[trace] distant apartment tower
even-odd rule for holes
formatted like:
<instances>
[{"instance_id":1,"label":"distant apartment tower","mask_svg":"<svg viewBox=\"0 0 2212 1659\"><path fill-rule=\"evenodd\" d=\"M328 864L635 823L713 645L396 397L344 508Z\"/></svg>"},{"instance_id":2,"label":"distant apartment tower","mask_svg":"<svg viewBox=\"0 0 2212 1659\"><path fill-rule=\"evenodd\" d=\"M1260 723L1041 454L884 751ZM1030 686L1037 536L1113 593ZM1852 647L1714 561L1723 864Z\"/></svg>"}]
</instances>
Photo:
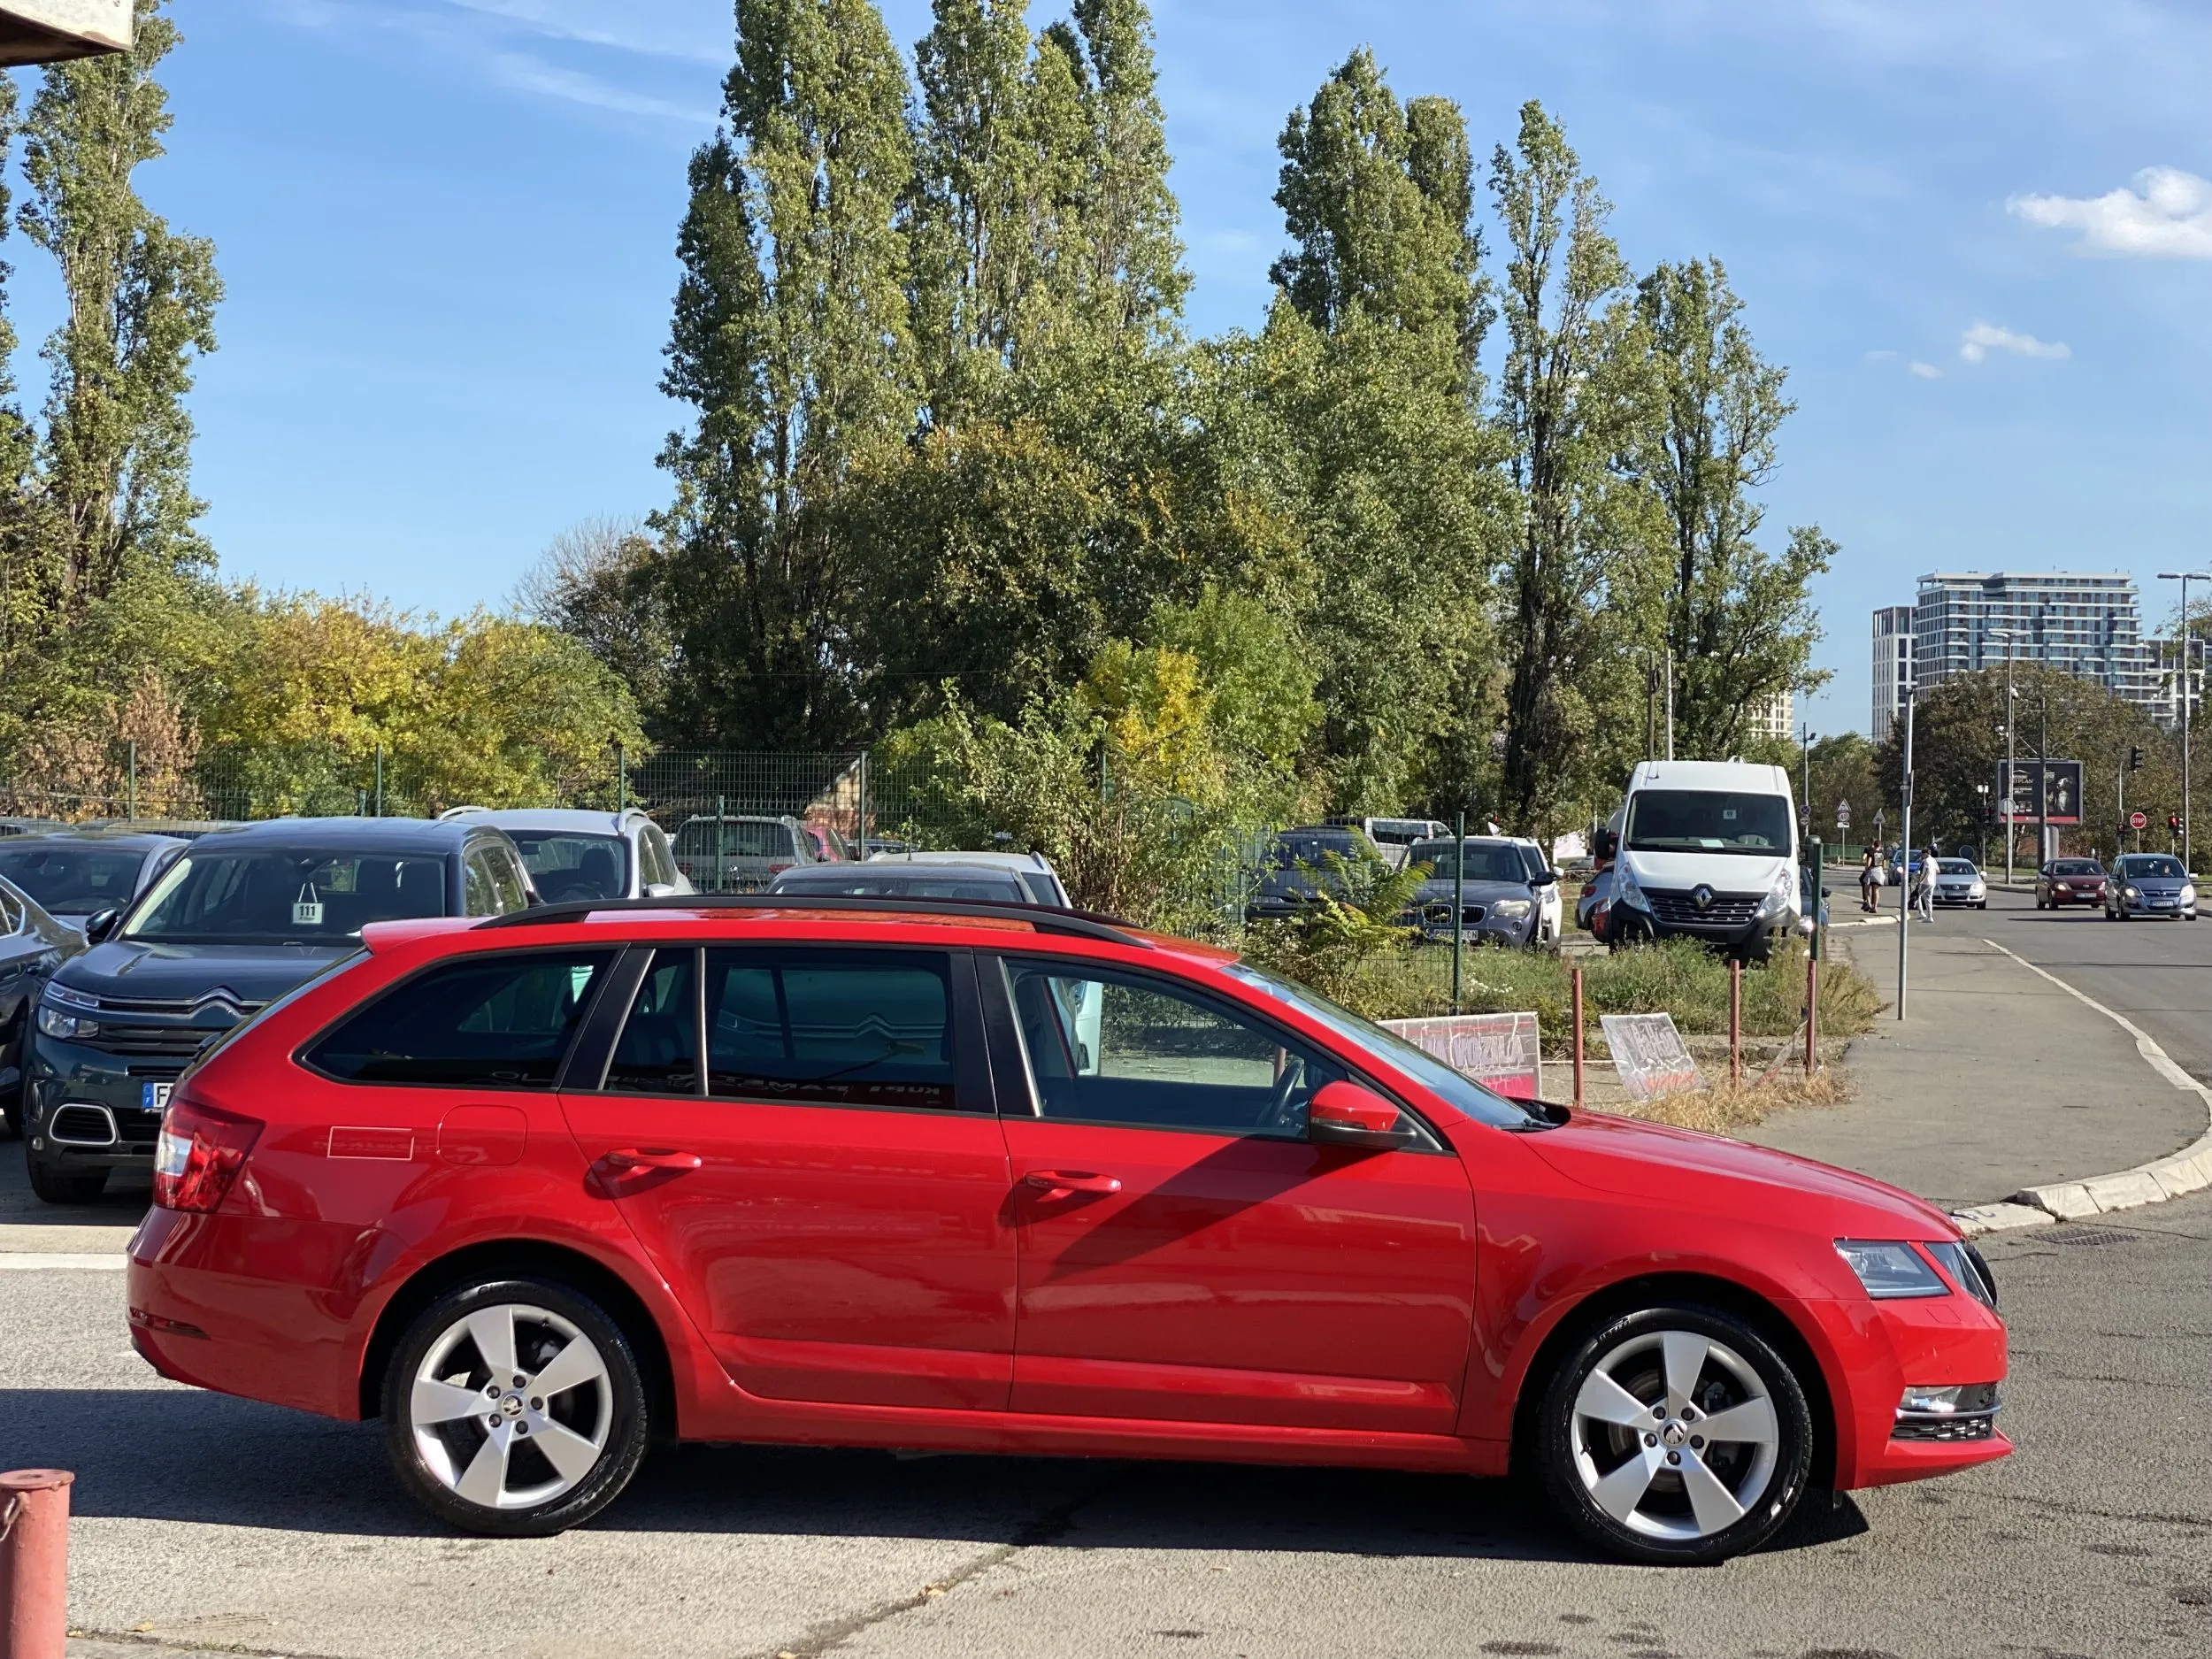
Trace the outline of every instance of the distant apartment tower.
<instances>
[{"instance_id":1,"label":"distant apartment tower","mask_svg":"<svg viewBox=\"0 0 2212 1659\"><path fill-rule=\"evenodd\" d=\"M2147 705L2154 723L2170 732L2179 728L2181 715L2182 660L2183 644L2178 638L2152 639L2147 645L2154 689ZM2200 634L2188 636L2193 721L2203 719L2207 661L2207 640Z\"/></svg>"},{"instance_id":2,"label":"distant apartment tower","mask_svg":"<svg viewBox=\"0 0 2212 1659\"><path fill-rule=\"evenodd\" d=\"M2151 708L2158 701L2160 676L2150 648L2142 637L2138 591L2132 578L2124 572L1950 572L1922 576L1916 604L1909 610L1914 638L1914 683L1926 689L1956 674L2003 666L2008 656L2095 681L2126 700Z\"/></svg>"},{"instance_id":3,"label":"distant apartment tower","mask_svg":"<svg viewBox=\"0 0 2212 1659\"><path fill-rule=\"evenodd\" d=\"M1872 722L1870 733L1877 744L1886 741L1902 713L1905 700L1913 684L1914 649L1914 608L1909 604L1877 608L1872 614Z\"/></svg>"},{"instance_id":4,"label":"distant apartment tower","mask_svg":"<svg viewBox=\"0 0 2212 1659\"><path fill-rule=\"evenodd\" d=\"M1749 714L1749 733L1754 738L1789 740L1794 737L1793 691L1786 687L1752 705Z\"/></svg>"}]
</instances>

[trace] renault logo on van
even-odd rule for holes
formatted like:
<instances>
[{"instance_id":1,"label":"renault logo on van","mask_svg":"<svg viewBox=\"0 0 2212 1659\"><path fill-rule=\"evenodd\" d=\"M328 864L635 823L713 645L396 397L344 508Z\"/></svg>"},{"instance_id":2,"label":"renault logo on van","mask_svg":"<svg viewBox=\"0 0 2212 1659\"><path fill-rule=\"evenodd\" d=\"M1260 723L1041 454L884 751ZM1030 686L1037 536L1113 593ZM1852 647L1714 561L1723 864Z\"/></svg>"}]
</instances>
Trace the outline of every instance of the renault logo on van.
<instances>
[{"instance_id":1,"label":"renault logo on van","mask_svg":"<svg viewBox=\"0 0 2212 1659\"><path fill-rule=\"evenodd\" d=\"M1691 897L1695 907L1700 912L1709 911L1715 902L1715 892L1709 886L1701 884L1694 889Z\"/></svg>"}]
</instances>

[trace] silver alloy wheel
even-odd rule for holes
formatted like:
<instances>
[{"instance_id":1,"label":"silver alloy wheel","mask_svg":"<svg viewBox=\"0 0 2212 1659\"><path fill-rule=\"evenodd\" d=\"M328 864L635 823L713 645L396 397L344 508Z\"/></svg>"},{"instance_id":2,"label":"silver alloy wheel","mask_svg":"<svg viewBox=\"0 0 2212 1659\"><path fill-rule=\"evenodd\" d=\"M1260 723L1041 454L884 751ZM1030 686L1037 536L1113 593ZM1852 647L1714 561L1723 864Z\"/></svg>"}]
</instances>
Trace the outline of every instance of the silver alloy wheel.
<instances>
[{"instance_id":1,"label":"silver alloy wheel","mask_svg":"<svg viewBox=\"0 0 2212 1659\"><path fill-rule=\"evenodd\" d=\"M1614 1521L1644 1536L1669 1541L1709 1538L1742 1520L1767 1491L1777 1465L1780 1430L1773 1401L1755 1368L1726 1344L1699 1333L1671 1330L1638 1335L1609 1352L1583 1381L1572 1408L1571 1448L1577 1471L1592 1501Z\"/></svg>"},{"instance_id":2,"label":"silver alloy wheel","mask_svg":"<svg viewBox=\"0 0 2212 1659\"><path fill-rule=\"evenodd\" d=\"M428 1348L411 1381L409 1409L414 1444L426 1471L461 1499L490 1509L520 1509L544 1504L571 1491L588 1475L604 1452L613 1419L614 1394L605 1360L591 1340L572 1321L544 1308L518 1303L498 1303L475 1310L449 1325Z\"/></svg>"}]
</instances>

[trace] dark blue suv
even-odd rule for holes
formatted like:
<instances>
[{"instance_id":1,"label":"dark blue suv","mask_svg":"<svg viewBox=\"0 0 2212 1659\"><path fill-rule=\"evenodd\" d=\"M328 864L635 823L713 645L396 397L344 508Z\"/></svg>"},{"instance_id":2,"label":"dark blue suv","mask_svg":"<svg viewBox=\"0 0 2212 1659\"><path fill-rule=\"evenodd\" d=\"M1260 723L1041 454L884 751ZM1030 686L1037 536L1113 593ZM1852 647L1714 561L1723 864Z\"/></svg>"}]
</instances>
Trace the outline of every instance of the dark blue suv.
<instances>
[{"instance_id":1,"label":"dark blue suv","mask_svg":"<svg viewBox=\"0 0 2212 1659\"><path fill-rule=\"evenodd\" d=\"M482 822L379 818L283 819L208 834L193 842L126 911L106 910L88 919L88 949L63 965L46 986L30 1029L24 1129L30 1183L40 1199L57 1203L89 1202L116 1168L149 1168L171 1083L210 1042L286 992L358 950L361 928L373 922L447 916L489 916L527 908L536 899L517 848L503 832Z\"/></svg>"}]
</instances>

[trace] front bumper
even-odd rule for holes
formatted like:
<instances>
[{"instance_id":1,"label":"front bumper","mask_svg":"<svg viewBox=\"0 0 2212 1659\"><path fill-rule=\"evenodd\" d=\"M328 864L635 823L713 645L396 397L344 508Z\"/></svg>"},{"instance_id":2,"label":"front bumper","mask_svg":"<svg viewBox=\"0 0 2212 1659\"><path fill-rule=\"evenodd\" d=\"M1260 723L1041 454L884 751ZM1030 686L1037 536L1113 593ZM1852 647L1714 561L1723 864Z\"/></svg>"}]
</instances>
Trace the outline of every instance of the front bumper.
<instances>
[{"instance_id":1,"label":"front bumper","mask_svg":"<svg viewBox=\"0 0 2212 1659\"><path fill-rule=\"evenodd\" d=\"M1937 907L1959 908L1976 908L1986 902L1986 890L1977 891L1968 888L1957 887L1947 889L1939 887L1934 896Z\"/></svg>"},{"instance_id":2,"label":"front bumper","mask_svg":"<svg viewBox=\"0 0 2212 1659\"><path fill-rule=\"evenodd\" d=\"M28 1041L27 1116L23 1130L29 1154L49 1168L86 1172L122 1168L150 1168L163 1113L157 1101L183 1067L182 1061L128 1059L37 1033Z\"/></svg>"},{"instance_id":3,"label":"front bumper","mask_svg":"<svg viewBox=\"0 0 2212 1659\"><path fill-rule=\"evenodd\" d=\"M1521 947L1534 937L1539 914L1534 909L1521 916L1508 918L1498 915L1494 908L1471 903L1463 907L1468 918L1462 923L1462 936L1465 943ZM1449 944L1455 937L1450 903L1423 905L1408 919L1425 942Z\"/></svg>"},{"instance_id":4,"label":"front bumper","mask_svg":"<svg viewBox=\"0 0 2212 1659\"><path fill-rule=\"evenodd\" d=\"M1609 909L1604 937L1609 941L1637 939L1659 940L1679 937L1696 939L1717 949L1762 955L1784 942L1795 927L1796 917L1786 911L1763 918L1755 917L1747 923L1740 921L1706 922L1663 919L1641 909L1616 904Z\"/></svg>"},{"instance_id":5,"label":"front bumper","mask_svg":"<svg viewBox=\"0 0 2212 1659\"><path fill-rule=\"evenodd\" d=\"M1948 1432L1932 1432L1928 1419L1899 1411L1907 1387L1932 1388L2002 1384L2007 1373L2007 1332L1998 1314L1968 1294L1955 1294L1943 1297L1878 1302L1862 1300L1801 1303L1833 1361L1824 1367L1831 1379L1837 1432L1835 1487L1841 1491L1945 1475L2001 1458L2014 1449L1993 1414L1959 1419Z\"/></svg>"}]
</instances>

